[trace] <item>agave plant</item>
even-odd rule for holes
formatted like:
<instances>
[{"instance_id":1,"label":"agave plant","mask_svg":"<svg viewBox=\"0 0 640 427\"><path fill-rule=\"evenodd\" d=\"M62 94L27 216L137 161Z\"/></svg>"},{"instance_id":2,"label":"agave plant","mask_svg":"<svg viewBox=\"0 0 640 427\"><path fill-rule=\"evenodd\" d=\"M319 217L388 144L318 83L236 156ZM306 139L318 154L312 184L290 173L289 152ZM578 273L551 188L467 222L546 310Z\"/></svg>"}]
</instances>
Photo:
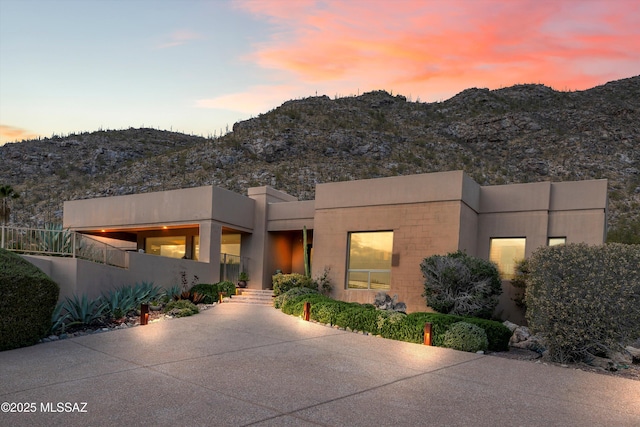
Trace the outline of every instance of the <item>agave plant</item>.
<instances>
[{"instance_id":1,"label":"agave plant","mask_svg":"<svg viewBox=\"0 0 640 427\"><path fill-rule=\"evenodd\" d=\"M183 300L188 300L195 304L201 303L204 299L206 295L196 292L194 292L187 290L180 293L173 295L173 299L174 301Z\"/></svg>"},{"instance_id":2,"label":"agave plant","mask_svg":"<svg viewBox=\"0 0 640 427\"><path fill-rule=\"evenodd\" d=\"M176 296L181 294L181 289L180 285L175 285L165 291L164 294L167 298L168 300L177 299Z\"/></svg>"},{"instance_id":3,"label":"agave plant","mask_svg":"<svg viewBox=\"0 0 640 427\"><path fill-rule=\"evenodd\" d=\"M49 332L52 334L63 333L66 327L66 323L69 318L69 313L64 311L64 303L62 302L57 304L52 314L52 325Z\"/></svg>"},{"instance_id":4,"label":"agave plant","mask_svg":"<svg viewBox=\"0 0 640 427\"><path fill-rule=\"evenodd\" d=\"M62 254L72 254L72 246L73 232L63 229L62 224L46 224L44 230L39 231L38 240L39 246L41 251L49 253Z\"/></svg>"},{"instance_id":5,"label":"agave plant","mask_svg":"<svg viewBox=\"0 0 640 427\"><path fill-rule=\"evenodd\" d=\"M126 285L110 291L106 294L103 294L103 298L107 306L106 312L112 317L116 319L121 318L131 311L134 310L142 304L158 298L162 293L162 289L151 282L143 282L132 285Z\"/></svg>"},{"instance_id":6,"label":"agave plant","mask_svg":"<svg viewBox=\"0 0 640 427\"><path fill-rule=\"evenodd\" d=\"M161 287L154 285L153 282L144 282L139 283L135 283L134 288L134 292L136 296L136 305L143 303L147 303L152 300L156 299L161 296L163 292Z\"/></svg>"},{"instance_id":7,"label":"agave plant","mask_svg":"<svg viewBox=\"0 0 640 427\"><path fill-rule=\"evenodd\" d=\"M107 294L103 294L103 299L107 305L106 312L111 318L118 319L124 317L129 311L133 310L136 306L131 294L124 286L122 288L109 291Z\"/></svg>"},{"instance_id":8,"label":"agave plant","mask_svg":"<svg viewBox=\"0 0 640 427\"><path fill-rule=\"evenodd\" d=\"M66 324L67 327L79 325L90 325L98 323L102 320L107 309L107 305L101 297L94 300L89 300L85 294L80 298L76 295L71 298L67 297L63 304L63 308L68 316L69 323Z\"/></svg>"}]
</instances>

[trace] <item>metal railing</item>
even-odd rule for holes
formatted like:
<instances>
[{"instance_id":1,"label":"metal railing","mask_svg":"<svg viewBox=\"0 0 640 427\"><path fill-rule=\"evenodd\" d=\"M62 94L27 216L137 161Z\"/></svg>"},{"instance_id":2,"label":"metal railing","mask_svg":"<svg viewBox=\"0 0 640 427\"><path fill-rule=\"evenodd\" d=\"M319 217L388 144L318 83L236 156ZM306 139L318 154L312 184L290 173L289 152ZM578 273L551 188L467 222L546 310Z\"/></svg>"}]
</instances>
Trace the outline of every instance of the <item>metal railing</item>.
<instances>
[{"instance_id":1,"label":"metal railing","mask_svg":"<svg viewBox=\"0 0 640 427\"><path fill-rule=\"evenodd\" d=\"M127 269L126 251L110 245L83 234L69 230L55 229L40 229L0 226L0 248L20 253L29 254L77 258Z\"/></svg>"},{"instance_id":2,"label":"metal railing","mask_svg":"<svg viewBox=\"0 0 640 427\"><path fill-rule=\"evenodd\" d=\"M246 271L247 258L235 255L220 253L220 281L230 281L236 283L239 279L239 275L241 271Z\"/></svg>"}]
</instances>

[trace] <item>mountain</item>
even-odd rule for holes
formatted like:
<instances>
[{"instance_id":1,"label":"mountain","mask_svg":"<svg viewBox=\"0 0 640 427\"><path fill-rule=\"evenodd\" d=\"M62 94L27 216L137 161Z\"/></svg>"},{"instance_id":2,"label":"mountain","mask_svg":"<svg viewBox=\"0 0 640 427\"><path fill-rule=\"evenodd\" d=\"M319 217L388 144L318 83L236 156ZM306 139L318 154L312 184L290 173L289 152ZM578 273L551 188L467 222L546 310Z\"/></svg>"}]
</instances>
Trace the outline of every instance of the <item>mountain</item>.
<instances>
[{"instance_id":1,"label":"mountain","mask_svg":"<svg viewBox=\"0 0 640 427\"><path fill-rule=\"evenodd\" d=\"M612 228L640 221L640 75L582 91L561 92L542 85L518 85L496 90L470 88L443 102L427 103L408 101L404 96L378 91L356 96L333 99L321 96L289 101L255 118L237 123L229 134L216 138L207 138L151 129L102 131L27 141L0 146L0 184L12 185L23 196L14 202L13 223L40 227L46 222L61 222L63 200L136 193L213 184L242 194L251 186L269 185L303 199L312 199L316 183L450 170L463 169L481 185L604 178L609 179L609 223Z\"/></svg>"}]
</instances>

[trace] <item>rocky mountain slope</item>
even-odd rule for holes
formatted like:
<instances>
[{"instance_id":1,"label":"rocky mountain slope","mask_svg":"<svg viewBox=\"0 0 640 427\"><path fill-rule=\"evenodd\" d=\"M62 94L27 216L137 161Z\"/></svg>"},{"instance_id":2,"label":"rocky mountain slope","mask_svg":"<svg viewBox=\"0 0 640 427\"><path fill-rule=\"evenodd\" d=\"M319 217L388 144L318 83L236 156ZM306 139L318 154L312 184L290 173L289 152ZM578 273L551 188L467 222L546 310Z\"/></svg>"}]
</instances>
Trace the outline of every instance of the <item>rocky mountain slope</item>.
<instances>
[{"instance_id":1,"label":"rocky mountain slope","mask_svg":"<svg viewBox=\"0 0 640 427\"><path fill-rule=\"evenodd\" d=\"M46 222L61 222L63 200L153 191L213 184L241 193L251 186L270 185L303 199L313 198L315 183L462 169L483 185L554 180L610 179L610 225L614 227L640 218L640 75L583 91L559 92L542 85L519 85L498 90L468 89L446 101L437 103L412 102L401 96L379 91L352 97L333 99L323 96L290 101L255 118L235 124L232 132L222 137L210 139L151 129L104 131L14 143L0 147L0 184L10 184L23 195L14 205L13 223L40 227Z\"/></svg>"}]
</instances>

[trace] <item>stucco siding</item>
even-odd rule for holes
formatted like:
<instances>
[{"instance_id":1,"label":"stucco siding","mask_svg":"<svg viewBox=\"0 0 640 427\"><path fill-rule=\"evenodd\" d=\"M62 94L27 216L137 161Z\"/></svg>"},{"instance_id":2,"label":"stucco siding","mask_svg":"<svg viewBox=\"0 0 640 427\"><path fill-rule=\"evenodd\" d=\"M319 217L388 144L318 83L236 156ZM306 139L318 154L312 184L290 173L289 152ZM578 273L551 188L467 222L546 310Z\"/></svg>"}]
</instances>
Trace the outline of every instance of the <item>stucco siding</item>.
<instances>
[{"instance_id":1,"label":"stucco siding","mask_svg":"<svg viewBox=\"0 0 640 427\"><path fill-rule=\"evenodd\" d=\"M334 286L334 297L344 300L365 303L371 303L377 291L369 290L346 290L347 250L348 232L377 231L393 231L393 254L398 263L391 268L391 289L386 292L390 295L397 294L400 300L406 302L409 310L413 311L426 309L422 294L422 275L420 269L420 263L424 258L436 254L457 251L461 201L448 201L405 205L377 206L366 208L331 209L316 211L314 235L314 261L313 270L314 276L320 275L325 267L330 268L330 276Z\"/></svg>"},{"instance_id":2,"label":"stucco siding","mask_svg":"<svg viewBox=\"0 0 640 427\"><path fill-rule=\"evenodd\" d=\"M435 201L458 200L462 199L464 174L462 171L451 171L434 173L361 180L320 184L316 185L316 209L345 208L349 207L385 205Z\"/></svg>"},{"instance_id":3,"label":"stucco siding","mask_svg":"<svg viewBox=\"0 0 640 427\"><path fill-rule=\"evenodd\" d=\"M549 216L549 226L548 237L566 237L568 243L585 243L593 245L599 245L605 242L606 236L606 227L602 227L606 222L606 215L604 209L587 210L551 212Z\"/></svg>"}]
</instances>

